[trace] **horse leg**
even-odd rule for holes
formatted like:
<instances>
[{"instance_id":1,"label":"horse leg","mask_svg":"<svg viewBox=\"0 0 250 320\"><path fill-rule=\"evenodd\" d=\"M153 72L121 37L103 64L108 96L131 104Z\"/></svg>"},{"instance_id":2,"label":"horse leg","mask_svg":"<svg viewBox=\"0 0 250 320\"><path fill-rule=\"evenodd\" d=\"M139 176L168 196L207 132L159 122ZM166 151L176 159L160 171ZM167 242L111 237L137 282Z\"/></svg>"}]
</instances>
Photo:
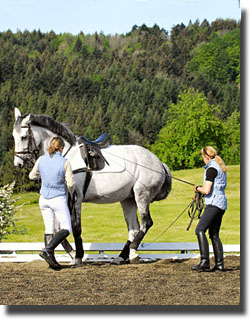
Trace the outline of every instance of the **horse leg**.
<instances>
[{"instance_id":1,"label":"horse leg","mask_svg":"<svg viewBox=\"0 0 250 320\"><path fill-rule=\"evenodd\" d=\"M76 249L75 257L73 263L71 264L77 265L81 265L82 263L82 259L84 255L84 251L83 246L81 235L81 203L82 199L80 198L78 198L73 209L71 213L71 219L73 235L75 243Z\"/></svg>"},{"instance_id":2,"label":"horse leg","mask_svg":"<svg viewBox=\"0 0 250 320\"><path fill-rule=\"evenodd\" d=\"M139 231L139 224L137 216L137 208L136 203L134 199L130 198L125 200L121 202L121 204L123 211L125 220L127 224L128 232L128 239L124 247L119 256L112 261L111 264L115 264L117 265L121 264L128 259L130 250L130 245Z\"/></svg>"},{"instance_id":3,"label":"horse leg","mask_svg":"<svg viewBox=\"0 0 250 320\"><path fill-rule=\"evenodd\" d=\"M145 192L141 192L138 194L135 193L135 197L141 221L140 222L140 229L139 231L130 245L130 250L129 257L130 263L137 263L139 259L139 257L136 251L141 242L149 229L153 225L153 221L150 214L149 207L149 195Z\"/></svg>"},{"instance_id":4,"label":"horse leg","mask_svg":"<svg viewBox=\"0 0 250 320\"><path fill-rule=\"evenodd\" d=\"M67 239L64 239L61 244L62 244L63 247L65 251L70 257L73 261L74 257L74 251L71 245Z\"/></svg>"}]
</instances>

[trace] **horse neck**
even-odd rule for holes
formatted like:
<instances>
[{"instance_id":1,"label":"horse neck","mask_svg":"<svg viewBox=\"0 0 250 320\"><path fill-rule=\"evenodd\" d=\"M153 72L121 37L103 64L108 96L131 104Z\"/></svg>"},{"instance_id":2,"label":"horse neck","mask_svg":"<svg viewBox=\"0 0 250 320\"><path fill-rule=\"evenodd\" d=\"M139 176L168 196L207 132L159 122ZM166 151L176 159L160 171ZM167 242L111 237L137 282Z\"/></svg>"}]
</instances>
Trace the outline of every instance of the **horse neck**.
<instances>
[{"instance_id":1,"label":"horse neck","mask_svg":"<svg viewBox=\"0 0 250 320\"><path fill-rule=\"evenodd\" d=\"M48 153L48 149L52 138L58 135L47 129L42 127L34 126L32 128L34 137L36 144L39 148L40 155L43 155ZM63 155L66 154L65 158L69 160L71 164L72 170L75 170L81 168L86 167L86 165L81 156L80 150L78 144L72 145L72 146L62 137L60 137L64 140L65 146L63 151Z\"/></svg>"}]
</instances>

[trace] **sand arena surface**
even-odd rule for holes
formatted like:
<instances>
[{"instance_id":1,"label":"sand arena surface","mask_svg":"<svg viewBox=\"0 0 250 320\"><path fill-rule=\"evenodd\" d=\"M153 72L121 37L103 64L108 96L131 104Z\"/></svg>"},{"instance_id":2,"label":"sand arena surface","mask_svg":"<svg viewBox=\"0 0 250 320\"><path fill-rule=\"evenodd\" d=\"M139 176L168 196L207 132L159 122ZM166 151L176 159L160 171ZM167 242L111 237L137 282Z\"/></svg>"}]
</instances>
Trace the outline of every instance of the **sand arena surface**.
<instances>
[{"instance_id":1,"label":"sand arena surface","mask_svg":"<svg viewBox=\"0 0 250 320\"><path fill-rule=\"evenodd\" d=\"M117 305L234 305L240 305L240 256L229 256L225 258L226 272L205 272L199 273L191 270L191 266L198 263L199 259L181 260L162 260L151 263L141 263L134 265L127 264L120 266L114 266L107 263L89 263L77 268L66 267L59 271L55 271L49 268L46 262L37 260L29 263L0 263L0 304L5 305Z\"/></svg>"}]
</instances>

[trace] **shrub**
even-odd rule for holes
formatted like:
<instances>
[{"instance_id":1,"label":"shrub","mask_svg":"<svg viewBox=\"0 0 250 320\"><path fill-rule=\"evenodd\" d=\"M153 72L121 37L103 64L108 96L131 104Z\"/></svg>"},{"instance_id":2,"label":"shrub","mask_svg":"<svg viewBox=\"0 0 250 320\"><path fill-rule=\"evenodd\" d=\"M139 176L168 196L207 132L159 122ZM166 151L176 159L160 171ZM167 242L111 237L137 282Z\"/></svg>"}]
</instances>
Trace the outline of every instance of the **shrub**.
<instances>
[{"instance_id":1,"label":"shrub","mask_svg":"<svg viewBox=\"0 0 250 320\"><path fill-rule=\"evenodd\" d=\"M23 226L18 229L17 230L16 224L16 220L14 217L17 208L14 203L18 200L12 198L15 182L10 183L12 184L8 184L0 188L0 242L2 239L6 239L8 235L13 234L22 234L26 232L23 228Z\"/></svg>"}]
</instances>

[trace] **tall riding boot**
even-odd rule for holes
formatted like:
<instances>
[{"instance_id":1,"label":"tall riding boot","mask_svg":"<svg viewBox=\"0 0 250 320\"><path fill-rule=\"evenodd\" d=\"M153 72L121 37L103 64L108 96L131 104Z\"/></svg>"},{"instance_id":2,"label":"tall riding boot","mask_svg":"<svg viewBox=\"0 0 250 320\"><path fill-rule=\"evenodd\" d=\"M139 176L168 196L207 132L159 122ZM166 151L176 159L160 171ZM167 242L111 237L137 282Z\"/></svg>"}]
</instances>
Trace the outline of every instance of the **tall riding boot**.
<instances>
[{"instance_id":1,"label":"tall riding boot","mask_svg":"<svg viewBox=\"0 0 250 320\"><path fill-rule=\"evenodd\" d=\"M54 251L57 246L69 235L69 231L65 229L61 229L63 230L58 231L53 238L45 248L41 251L39 255L44 259L45 259L48 264L54 269L60 269L61 267L56 260L54 255Z\"/></svg>"},{"instance_id":2,"label":"tall riding boot","mask_svg":"<svg viewBox=\"0 0 250 320\"><path fill-rule=\"evenodd\" d=\"M211 270L215 271L216 270L222 271L225 271L224 266L224 261L223 246L220 239L218 235L214 235L216 236L212 236L211 239L214 253L215 261L215 267Z\"/></svg>"},{"instance_id":3,"label":"tall riding boot","mask_svg":"<svg viewBox=\"0 0 250 320\"><path fill-rule=\"evenodd\" d=\"M199 264L195 266L192 267L192 270L199 271L206 271L210 269L209 250L209 245L204 231L199 231L197 235L200 252L201 260Z\"/></svg>"},{"instance_id":4,"label":"tall riding boot","mask_svg":"<svg viewBox=\"0 0 250 320\"><path fill-rule=\"evenodd\" d=\"M45 248L47 247L50 242L53 238L53 234L44 234L44 238ZM58 265L57 268L58 270L60 267L60 266L56 261L54 258L54 264L57 265ZM40 255L42 258L41 254ZM50 265L49 267L51 267Z\"/></svg>"}]
</instances>

